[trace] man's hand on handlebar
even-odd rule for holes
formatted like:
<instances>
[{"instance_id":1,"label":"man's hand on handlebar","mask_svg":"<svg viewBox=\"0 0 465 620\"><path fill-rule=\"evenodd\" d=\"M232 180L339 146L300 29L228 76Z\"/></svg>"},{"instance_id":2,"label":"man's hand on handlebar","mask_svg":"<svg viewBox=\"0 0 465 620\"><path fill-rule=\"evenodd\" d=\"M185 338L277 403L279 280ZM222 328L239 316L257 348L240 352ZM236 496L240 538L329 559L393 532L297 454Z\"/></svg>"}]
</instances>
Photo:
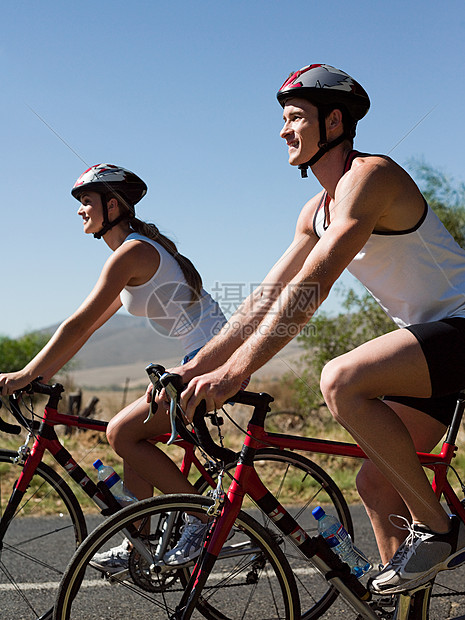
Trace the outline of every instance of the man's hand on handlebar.
<instances>
[{"instance_id":1,"label":"man's hand on handlebar","mask_svg":"<svg viewBox=\"0 0 465 620\"><path fill-rule=\"evenodd\" d=\"M221 408L226 401L237 393L241 388L242 378L228 376L221 368L212 372L193 378L181 394L181 399L180 403L185 415L189 421L193 420L195 410L203 399L206 401L206 412L217 410Z\"/></svg>"},{"instance_id":2,"label":"man's hand on handlebar","mask_svg":"<svg viewBox=\"0 0 465 620\"><path fill-rule=\"evenodd\" d=\"M180 394L179 405L184 417L190 424L193 420L195 411L203 400L207 413L221 408L225 402L242 389L242 378L231 372L227 372L224 367L192 378L188 369L186 373L183 365L169 370L168 374L177 376L177 389L181 391L181 387L184 383L185 387ZM159 391L156 399L157 403L166 403L170 400L165 390L158 387ZM146 392L147 402L151 401L153 387L151 383ZM150 376L153 372L149 368L161 368L151 364L147 369ZM165 368L161 370L166 373Z\"/></svg>"}]
</instances>

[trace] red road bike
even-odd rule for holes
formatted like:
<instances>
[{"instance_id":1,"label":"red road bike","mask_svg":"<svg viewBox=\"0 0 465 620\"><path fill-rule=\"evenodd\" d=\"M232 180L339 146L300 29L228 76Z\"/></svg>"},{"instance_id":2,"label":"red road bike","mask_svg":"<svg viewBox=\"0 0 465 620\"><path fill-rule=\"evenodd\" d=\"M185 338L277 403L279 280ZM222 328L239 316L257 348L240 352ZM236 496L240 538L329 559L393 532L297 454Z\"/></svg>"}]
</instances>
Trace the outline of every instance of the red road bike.
<instances>
[{"instance_id":1,"label":"red road bike","mask_svg":"<svg viewBox=\"0 0 465 620\"><path fill-rule=\"evenodd\" d=\"M142 501L119 512L92 533L76 552L61 582L55 609L55 620L86 618L89 590L95 586L97 575L89 564L93 556L126 537L133 545L131 579L106 576L107 588L101 587L92 603L92 609L114 610L115 618L122 613L121 600L138 616L169 619L208 618L213 620L246 618L258 620L283 618L308 620L323 616L339 592L354 610L358 619L425 620L429 618L431 595L447 579L448 571L443 572L431 583L388 601L372 596L363 583L357 580L317 534L315 522L309 514L314 505L332 503L328 510L338 514L353 536L353 528L344 502L340 503L336 484L313 465L313 475L302 472L294 481L295 496L291 498L261 475L258 465L263 448L271 453L285 453L297 471L300 460L308 466L311 462L299 452L326 454L364 459L365 455L358 445L268 432L263 428L272 396L240 391L232 401L254 407L237 466L236 455L213 442L206 428L203 414L198 411L194 419L196 440L221 466L218 485L212 496L170 495ZM465 400L460 398L445 440L439 454L419 453L420 462L433 473L432 484L437 496L444 499L450 511L465 521L464 501L458 498L448 477L453 470L451 463L457 450L456 439L465 406ZM173 568L163 562L164 552L177 542L184 513L203 513L210 523L202 554L197 561ZM166 375L161 367L152 366L149 370L157 388L165 388L172 398L172 413L178 413L176 428L184 434L177 396L182 388L174 375ZM229 477L231 481L228 489L223 491L222 481ZM249 509L248 497L257 508L257 515ZM292 487L291 481L286 479L287 489Z\"/></svg>"}]
</instances>

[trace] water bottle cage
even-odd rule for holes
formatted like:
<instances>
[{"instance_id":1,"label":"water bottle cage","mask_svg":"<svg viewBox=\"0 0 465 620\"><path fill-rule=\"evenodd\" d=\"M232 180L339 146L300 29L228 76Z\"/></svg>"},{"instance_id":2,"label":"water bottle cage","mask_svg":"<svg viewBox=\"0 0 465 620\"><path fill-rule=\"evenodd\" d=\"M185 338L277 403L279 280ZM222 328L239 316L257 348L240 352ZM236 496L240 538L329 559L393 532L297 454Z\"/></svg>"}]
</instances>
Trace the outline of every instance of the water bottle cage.
<instances>
[{"instance_id":1,"label":"water bottle cage","mask_svg":"<svg viewBox=\"0 0 465 620\"><path fill-rule=\"evenodd\" d=\"M335 551L328 545L326 540L321 535L316 538L316 546L315 553L328 567L329 570L322 573L327 581L337 578L347 585L360 599L366 601L371 599L371 593L359 580L351 571L350 566L339 557Z\"/></svg>"},{"instance_id":2,"label":"water bottle cage","mask_svg":"<svg viewBox=\"0 0 465 620\"><path fill-rule=\"evenodd\" d=\"M343 582L347 580L347 577L352 573L348 564L344 562L340 568L329 571L325 574L326 581L336 578L340 578Z\"/></svg>"},{"instance_id":3,"label":"water bottle cage","mask_svg":"<svg viewBox=\"0 0 465 620\"><path fill-rule=\"evenodd\" d=\"M121 510L122 506L120 504L113 495L110 490L107 486L104 481L99 481L96 485L100 492L103 497L105 503L108 506L100 511L103 516L110 516Z\"/></svg>"}]
</instances>

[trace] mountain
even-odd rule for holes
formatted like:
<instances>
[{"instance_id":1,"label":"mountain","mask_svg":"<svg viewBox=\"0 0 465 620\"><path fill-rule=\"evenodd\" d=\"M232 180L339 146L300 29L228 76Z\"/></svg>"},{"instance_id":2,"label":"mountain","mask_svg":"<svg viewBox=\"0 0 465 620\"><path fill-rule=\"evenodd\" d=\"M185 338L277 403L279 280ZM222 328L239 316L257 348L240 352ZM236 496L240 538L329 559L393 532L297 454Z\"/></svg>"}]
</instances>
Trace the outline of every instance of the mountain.
<instances>
[{"instance_id":1,"label":"mountain","mask_svg":"<svg viewBox=\"0 0 465 620\"><path fill-rule=\"evenodd\" d=\"M155 331L145 318L117 313L95 333L73 359L75 365L70 374L78 387L98 388L118 386L123 387L127 381L132 386L147 385L147 377L144 369L150 362L159 363L167 367L177 365L185 354L177 339L167 337ZM259 371L261 376L277 377L287 372L294 366L301 353L299 346L294 340L288 345ZM53 333L57 327L56 325L42 331Z\"/></svg>"},{"instance_id":2,"label":"mountain","mask_svg":"<svg viewBox=\"0 0 465 620\"><path fill-rule=\"evenodd\" d=\"M155 331L144 317L135 317L117 314L98 330L93 335L75 358L81 367L89 369L114 365L141 363L158 360L161 362L166 359L175 359L180 360L183 356L183 348L175 338L166 337Z\"/></svg>"}]
</instances>

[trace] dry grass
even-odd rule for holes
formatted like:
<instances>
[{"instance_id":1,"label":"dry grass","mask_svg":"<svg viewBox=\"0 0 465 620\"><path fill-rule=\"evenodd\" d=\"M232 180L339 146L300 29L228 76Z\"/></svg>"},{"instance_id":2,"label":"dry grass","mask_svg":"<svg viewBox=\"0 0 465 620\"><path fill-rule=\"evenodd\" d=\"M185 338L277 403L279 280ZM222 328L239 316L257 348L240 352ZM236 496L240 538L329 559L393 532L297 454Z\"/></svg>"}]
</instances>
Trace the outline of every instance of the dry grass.
<instances>
[{"instance_id":1,"label":"dry grass","mask_svg":"<svg viewBox=\"0 0 465 620\"><path fill-rule=\"evenodd\" d=\"M333 421L328 411L323 407L315 412L310 412L307 418L295 414L292 409L292 390L286 383L277 381L259 381L255 379L250 386L250 390L267 392L275 397L267 422L267 428L277 432L344 441L352 441L349 435ZM106 464L113 466L122 477L122 462L108 444L104 433L75 431L71 436L65 435L63 429L58 431L65 446L88 474L94 477L92 463L98 457ZM306 457L316 462L334 478L349 503L359 501L355 486L355 477L360 465L359 460L330 456L305 453ZM100 398L93 417L108 421L125 405L140 397L144 390L130 390L126 395L122 392L101 390L97 393L84 391L82 401L84 407L94 395ZM226 408L236 424L226 418L222 431L225 445L236 451L240 450L243 440L243 436L251 411L249 407L237 405ZM165 449L171 458L179 465L182 459L182 450L174 446ZM4 436L2 440L2 447L16 449L20 443L17 439ZM79 499L88 511L95 507L86 496L78 491ZM458 456L454 465L459 472L465 469L465 454ZM459 435L460 445L465 445L464 430ZM66 411L66 399L59 410ZM47 457L46 462L53 465L53 460ZM13 472L11 482L15 482ZM74 491L77 487L71 482ZM73 385L68 389L75 389ZM243 429L239 430L235 424Z\"/></svg>"}]
</instances>

